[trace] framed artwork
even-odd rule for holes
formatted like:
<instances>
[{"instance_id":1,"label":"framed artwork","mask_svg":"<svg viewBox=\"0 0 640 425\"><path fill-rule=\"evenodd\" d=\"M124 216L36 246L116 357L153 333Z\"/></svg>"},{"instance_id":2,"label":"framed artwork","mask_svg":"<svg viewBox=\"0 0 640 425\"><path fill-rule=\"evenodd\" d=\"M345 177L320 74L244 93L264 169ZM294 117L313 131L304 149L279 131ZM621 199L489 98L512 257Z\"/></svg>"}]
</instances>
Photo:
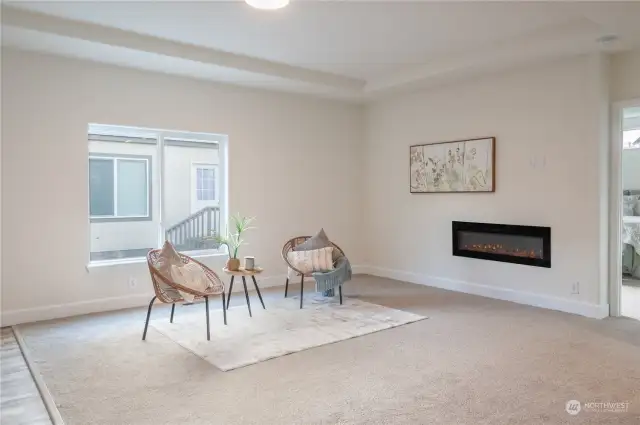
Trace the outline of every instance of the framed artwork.
<instances>
[{"instance_id":1,"label":"framed artwork","mask_svg":"<svg viewBox=\"0 0 640 425\"><path fill-rule=\"evenodd\" d=\"M495 192L495 137L484 138L416 145L410 146L410 193L491 192Z\"/></svg>"}]
</instances>

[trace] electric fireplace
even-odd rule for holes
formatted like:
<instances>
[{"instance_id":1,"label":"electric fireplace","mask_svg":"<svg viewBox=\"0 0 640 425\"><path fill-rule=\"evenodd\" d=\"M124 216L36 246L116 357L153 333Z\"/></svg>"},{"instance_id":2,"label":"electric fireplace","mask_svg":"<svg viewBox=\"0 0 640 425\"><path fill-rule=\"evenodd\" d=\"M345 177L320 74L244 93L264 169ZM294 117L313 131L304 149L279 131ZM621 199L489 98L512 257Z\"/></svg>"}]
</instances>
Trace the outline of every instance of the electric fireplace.
<instances>
[{"instance_id":1,"label":"electric fireplace","mask_svg":"<svg viewBox=\"0 0 640 425\"><path fill-rule=\"evenodd\" d=\"M550 227L529 226L483 223L452 221L453 256L457 256L505 262L549 268L551 267L551 231Z\"/></svg>"}]
</instances>

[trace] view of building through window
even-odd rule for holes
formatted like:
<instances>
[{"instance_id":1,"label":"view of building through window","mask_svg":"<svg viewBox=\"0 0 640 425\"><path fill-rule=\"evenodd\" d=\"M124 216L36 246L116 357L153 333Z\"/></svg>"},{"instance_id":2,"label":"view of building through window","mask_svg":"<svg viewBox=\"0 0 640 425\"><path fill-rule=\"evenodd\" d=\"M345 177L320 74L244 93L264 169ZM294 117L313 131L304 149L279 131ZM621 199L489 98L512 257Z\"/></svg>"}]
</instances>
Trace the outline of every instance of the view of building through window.
<instances>
[{"instance_id":1,"label":"view of building through window","mask_svg":"<svg viewBox=\"0 0 640 425\"><path fill-rule=\"evenodd\" d=\"M149 189L150 181L150 157L146 158L122 155L104 156L96 155L90 156L89 160L90 192L90 214L92 218L112 218L116 217L123 218L130 217L144 218L149 217L150 211L149 207L150 195Z\"/></svg>"},{"instance_id":2,"label":"view of building through window","mask_svg":"<svg viewBox=\"0 0 640 425\"><path fill-rule=\"evenodd\" d=\"M640 148L640 129L636 129L632 130L628 130L623 132L623 149L634 148Z\"/></svg>"},{"instance_id":3,"label":"view of building through window","mask_svg":"<svg viewBox=\"0 0 640 425\"><path fill-rule=\"evenodd\" d=\"M215 200L215 181L216 183L215 174L215 165L209 166L197 166L196 171L196 180L197 188L196 186L197 199L200 201L210 201Z\"/></svg>"},{"instance_id":4,"label":"view of building through window","mask_svg":"<svg viewBox=\"0 0 640 425\"><path fill-rule=\"evenodd\" d=\"M169 240L181 251L195 251L219 249L210 236L221 232L223 203L221 195L224 185L221 160L226 138L219 135L100 125L90 125L88 137L89 185L89 215L91 239L90 260L95 261L142 257L151 249L160 247L165 240Z\"/></svg>"}]
</instances>

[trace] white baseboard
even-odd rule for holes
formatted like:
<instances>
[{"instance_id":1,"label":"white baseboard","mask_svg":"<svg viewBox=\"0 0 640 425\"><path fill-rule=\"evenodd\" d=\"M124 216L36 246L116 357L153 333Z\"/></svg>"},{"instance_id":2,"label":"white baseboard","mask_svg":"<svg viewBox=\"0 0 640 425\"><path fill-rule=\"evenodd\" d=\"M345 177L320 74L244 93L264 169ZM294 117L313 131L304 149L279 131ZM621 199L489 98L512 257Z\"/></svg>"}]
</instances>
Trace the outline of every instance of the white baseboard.
<instances>
[{"instance_id":1,"label":"white baseboard","mask_svg":"<svg viewBox=\"0 0 640 425\"><path fill-rule=\"evenodd\" d=\"M609 316L609 304L602 305L586 303L567 299L521 291L444 278L431 276L424 274L371 266L360 266L360 272L376 276L449 290L502 300L548 309L571 313L593 318L601 319Z\"/></svg>"},{"instance_id":2,"label":"white baseboard","mask_svg":"<svg viewBox=\"0 0 640 425\"><path fill-rule=\"evenodd\" d=\"M455 291L565 312L600 319L609 316L609 306L592 304L549 296L455 280L415 273L372 266L360 265L353 265L353 274L367 274ZM2 311L1 318L2 326L10 326L25 323L62 318L86 314L110 311L128 308L146 306L154 295L151 291L146 293L96 299L71 303L45 306L25 309ZM286 274L259 278L260 288L283 286L286 279ZM234 283L233 293L243 291L243 288L239 281ZM248 281L249 287L253 285Z\"/></svg>"},{"instance_id":3,"label":"white baseboard","mask_svg":"<svg viewBox=\"0 0 640 425\"><path fill-rule=\"evenodd\" d=\"M77 302L24 309L2 311L1 316L1 320L2 326L7 326L68 317L101 312L111 311L136 307L147 306L154 294L151 291L147 293L103 298ZM265 288L277 286L284 286L286 275L281 275L258 278L260 288ZM240 278L234 282L233 294L244 290ZM253 289L253 285L251 281L247 283L249 291Z\"/></svg>"},{"instance_id":4,"label":"white baseboard","mask_svg":"<svg viewBox=\"0 0 640 425\"><path fill-rule=\"evenodd\" d=\"M10 326L20 324L87 314L142 306L149 303L154 294L150 292L147 294L134 294L125 296L102 298L93 300L53 305L31 308L6 311L2 311L2 326Z\"/></svg>"},{"instance_id":5,"label":"white baseboard","mask_svg":"<svg viewBox=\"0 0 640 425\"><path fill-rule=\"evenodd\" d=\"M352 265L352 272L354 275L361 274L370 274L369 272L369 268L368 266L358 265Z\"/></svg>"}]
</instances>

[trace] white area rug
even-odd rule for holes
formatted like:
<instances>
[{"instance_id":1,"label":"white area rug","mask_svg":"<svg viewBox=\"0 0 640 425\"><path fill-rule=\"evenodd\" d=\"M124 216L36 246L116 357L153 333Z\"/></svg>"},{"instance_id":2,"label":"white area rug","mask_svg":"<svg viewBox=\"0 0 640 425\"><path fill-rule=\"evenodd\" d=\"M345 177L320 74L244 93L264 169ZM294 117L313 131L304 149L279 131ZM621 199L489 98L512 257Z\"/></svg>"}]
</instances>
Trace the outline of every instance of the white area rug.
<instances>
[{"instance_id":1,"label":"white area rug","mask_svg":"<svg viewBox=\"0 0 640 425\"><path fill-rule=\"evenodd\" d=\"M264 311L258 303L252 306L253 318L249 317L246 306L232 307L227 313L228 325L224 327L221 310L210 310L211 340L206 341L206 327L204 307L196 306L185 313L179 308L172 324L166 319L152 320L150 325L164 335L222 370L227 371L307 349L344 340L422 320L427 317L345 297L341 306L337 299L317 296L306 296L304 302L304 308L299 310L299 300L293 297L274 303L267 304Z\"/></svg>"}]
</instances>

